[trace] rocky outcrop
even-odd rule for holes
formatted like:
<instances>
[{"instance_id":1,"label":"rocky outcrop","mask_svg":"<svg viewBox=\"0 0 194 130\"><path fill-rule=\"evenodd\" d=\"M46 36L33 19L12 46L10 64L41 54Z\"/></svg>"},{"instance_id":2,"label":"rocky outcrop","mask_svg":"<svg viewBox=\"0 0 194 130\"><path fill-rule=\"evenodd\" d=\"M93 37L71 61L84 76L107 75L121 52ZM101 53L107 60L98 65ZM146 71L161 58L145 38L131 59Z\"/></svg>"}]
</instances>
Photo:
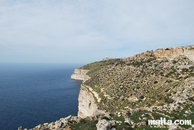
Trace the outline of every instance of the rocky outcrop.
<instances>
[{"instance_id":1,"label":"rocky outcrop","mask_svg":"<svg viewBox=\"0 0 194 130\"><path fill-rule=\"evenodd\" d=\"M81 80L86 81L88 78L89 80L89 76L86 75L86 73L90 70L80 69L75 69L74 73L71 75L71 79L77 80Z\"/></svg>"},{"instance_id":2,"label":"rocky outcrop","mask_svg":"<svg viewBox=\"0 0 194 130\"><path fill-rule=\"evenodd\" d=\"M72 122L79 123L81 120L82 119L76 116L69 116L65 118L61 118L61 119L54 122L41 124L33 128L32 130L71 130L70 127L70 125Z\"/></svg>"},{"instance_id":3,"label":"rocky outcrop","mask_svg":"<svg viewBox=\"0 0 194 130\"><path fill-rule=\"evenodd\" d=\"M194 61L194 46L186 46L188 47L182 47L172 48L160 49L156 49L158 50L154 51L154 55L157 57L162 57L162 58L164 57L168 59L173 59L179 57L181 55L183 55L190 59L192 61Z\"/></svg>"},{"instance_id":4,"label":"rocky outcrop","mask_svg":"<svg viewBox=\"0 0 194 130\"><path fill-rule=\"evenodd\" d=\"M103 120L99 120L97 124L96 123L97 130L111 130L112 124L108 121L104 119Z\"/></svg>"}]
</instances>

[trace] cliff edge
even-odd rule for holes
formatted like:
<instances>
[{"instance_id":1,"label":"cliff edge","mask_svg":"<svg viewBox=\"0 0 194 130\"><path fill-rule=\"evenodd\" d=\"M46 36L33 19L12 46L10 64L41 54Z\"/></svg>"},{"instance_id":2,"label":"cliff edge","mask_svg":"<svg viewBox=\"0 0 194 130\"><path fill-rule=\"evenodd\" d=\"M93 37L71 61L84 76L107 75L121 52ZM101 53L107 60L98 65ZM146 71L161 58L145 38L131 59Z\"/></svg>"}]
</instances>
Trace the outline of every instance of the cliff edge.
<instances>
[{"instance_id":1,"label":"cliff edge","mask_svg":"<svg viewBox=\"0 0 194 130\"><path fill-rule=\"evenodd\" d=\"M79 69L75 69L74 73L71 75L71 79L76 80L82 80L82 82L78 98L78 117L84 118L89 117L93 117L98 113L98 109L97 102L99 102L99 100L100 100L97 92L93 91L94 90L90 87L84 84L84 82L88 80L89 79L91 78L86 74L90 71L86 69L77 68Z\"/></svg>"},{"instance_id":2,"label":"cliff edge","mask_svg":"<svg viewBox=\"0 0 194 130\"><path fill-rule=\"evenodd\" d=\"M86 73L90 70L82 69L75 69L73 74L71 75L71 79L76 80L82 80L83 82L89 79L89 77Z\"/></svg>"},{"instance_id":3,"label":"cliff edge","mask_svg":"<svg viewBox=\"0 0 194 130\"><path fill-rule=\"evenodd\" d=\"M56 129L60 129L64 128L70 130L95 130L93 129L102 130L139 129L149 129L154 127L147 124L148 120L158 120L162 117L172 121L179 119L194 120L194 46L188 46L182 47L160 49L145 52L126 58L108 59L88 64L76 69L72 75L71 78L75 80L83 80L80 90L78 101L79 101L78 109L78 116L66 119L62 119L58 122L41 125L37 128ZM171 130L178 129L194 129L193 121L190 125L171 125L167 124L162 126L162 128ZM66 122L65 126L62 121L67 121ZM32 129L36 130L40 129Z\"/></svg>"}]
</instances>

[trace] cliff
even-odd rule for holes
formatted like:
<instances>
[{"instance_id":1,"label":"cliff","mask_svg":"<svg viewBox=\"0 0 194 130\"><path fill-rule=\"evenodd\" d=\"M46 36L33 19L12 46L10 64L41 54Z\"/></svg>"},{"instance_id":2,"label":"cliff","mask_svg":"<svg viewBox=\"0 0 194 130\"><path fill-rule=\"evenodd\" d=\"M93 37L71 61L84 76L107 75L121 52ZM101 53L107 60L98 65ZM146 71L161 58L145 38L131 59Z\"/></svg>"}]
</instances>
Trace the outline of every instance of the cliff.
<instances>
[{"instance_id":1,"label":"cliff","mask_svg":"<svg viewBox=\"0 0 194 130\"><path fill-rule=\"evenodd\" d=\"M97 104L95 98L93 94L89 89L89 88L85 86L82 84L81 86L79 95L78 100L78 117L84 118L88 117L92 117L96 115L94 114L96 114L98 109Z\"/></svg>"},{"instance_id":2,"label":"cliff","mask_svg":"<svg viewBox=\"0 0 194 130\"><path fill-rule=\"evenodd\" d=\"M90 70L80 69L75 69L73 74L71 75L71 79L77 80L81 80L86 81L88 78L89 80L89 76L85 74Z\"/></svg>"},{"instance_id":3,"label":"cliff","mask_svg":"<svg viewBox=\"0 0 194 130\"><path fill-rule=\"evenodd\" d=\"M163 104L174 102L181 97L178 93L185 90L185 84L190 82L189 86L193 85L192 84L192 77L194 74L193 64L194 58L194 46L189 46L185 47L160 49L154 51L149 51L136 55L132 57L121 59L113 59L92 63L82 67L89 70L88 74L91 78L83 83L89 86L100 95L101 101L98 106L100 110L101 109L113 112L123 109L126 110L130 108L149 107L160 103ZM194 91L190 91L188 98L194 96L192 93ZM177 95L175 99L175 95Z\"/></svg>"},{"instance_id":4,"label":"cliff","mask_svg":"<svg viewBox=\"0 0 194 130\"><path fill-rule=\"evenodd\" d=\"M100 130L104 128L106 130L119 129L144 129L151 128L145 123L150 119L159 119L161 116L171 120L180 119L194 120L194 46L185 46L187 47L167 48L144 52L127 58L113 59L108 59L88 64L77 69L76 68L71 78L77 80L83 80L80 90L78 101L79 101L79 106L78 117L74 120L69 121L66 126L62 126L69 129L84 130L95 129ZM164 125L165 129L194 129L194 125L179 126ZM47 125L43 128L52 128Z\"/></svg>"},{"instance_id":5,"label":"cliff","mask_svg":"<svg viewBox=\"0 0 194 130\"><path fill-rule=\"evenodd\" d=\"M105 111L114 114L123 111L136 114L138 115L140 110L150 114L147 118L157 119L158 114L162 117L170 117L175 118L176 114L181 120L183 117L177 113L184 113L188 111L193 111L184 118L191 116L194 111L193 109L194 91L194 46L185 46L187 47L168 48L162 49L158 49L154 51L149 51L138 54L131 57L126 58L114 59L108 59L97 62L91 63L80 68L89 70L87 75L91 77L82 84L88 86L94 91L98 93L99 97L101 100L97 103L98 109L105 110ZM143 120L139 120L139 124L133 125L133 127L145 126L145 121L143 125ZM134 119L133 115L130 119Z\"/></svg>"},{"instance_id":6,"label":"cliff","mask_svg":"<svg viewBox=\"0 0 194 130\"><path fill-rule=\"evenodd\" d=\"M98 94L92 90L92 88L88 86L84 85L85 80L86 81L90 78L87 74L87 72L90 70L84 69L75 69L74 73L71 75L71 79L78 80L82 80L83 82L81 85L80 92L78 98L78 117L84 118L89 117L94 117L98 110L97 103L96 101L100 99L98 99Z\"/></svg>"},{"instance_id":7,"label":"cliff","mask_svg":"<svg viewBox=\"0 0 194 130\"><path fill-rule=\"evenodd\" d=\"M170 48L162 49L156 49L158 50L154 51L154 55L158 58L164 58L164 57L168 59L172 60L179 57L179 56L183 55L192 61L194 61L194 53L193 49L194 51L194 46L187 46L185 47Z\"/></svg>"}]
</instances>

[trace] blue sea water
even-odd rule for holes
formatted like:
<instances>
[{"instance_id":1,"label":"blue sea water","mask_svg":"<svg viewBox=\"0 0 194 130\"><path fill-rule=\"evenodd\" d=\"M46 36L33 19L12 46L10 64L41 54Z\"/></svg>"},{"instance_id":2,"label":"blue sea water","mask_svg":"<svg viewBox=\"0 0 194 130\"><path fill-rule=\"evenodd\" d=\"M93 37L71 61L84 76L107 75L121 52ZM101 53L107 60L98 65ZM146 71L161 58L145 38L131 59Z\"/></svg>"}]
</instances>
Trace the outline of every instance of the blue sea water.
<instances>
[{"instance_id":1,"label":"blue sea water","mask_svg":"<svg viewBox=\"0 0 194 130\"><path fill-rule=\"evenodd\" d=\"M16 130L20 126L30 129L39 124L47 122L52 122L69 115L77 115L78 107L78 96L80 88L81 81L70 80L70 77L73 72L79 65L61 64L0 64L0 130Z\"/></svg>"}]
</instances>

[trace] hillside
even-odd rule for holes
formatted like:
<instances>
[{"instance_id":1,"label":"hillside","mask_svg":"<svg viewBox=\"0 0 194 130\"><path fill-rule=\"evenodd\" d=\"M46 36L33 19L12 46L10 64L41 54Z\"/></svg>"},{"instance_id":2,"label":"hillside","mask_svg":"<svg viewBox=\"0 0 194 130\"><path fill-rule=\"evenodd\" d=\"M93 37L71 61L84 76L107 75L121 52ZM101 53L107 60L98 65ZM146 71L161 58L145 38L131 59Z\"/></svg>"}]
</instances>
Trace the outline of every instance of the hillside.
<instances>
[{"instance_id":1,"label":"hillside","mask_svg":"<svg viewBox=\"0 0 194 130\"><path fill-rule=\"evenodd\" d=\"M170 119L180 119L184 118L180 115L180 118L177 114L185 111L189 111L193 110L194 92L194 46L188 46L186 47L172 48L160 49L153 51L149 51L136 55L132 57L120 59L109 59L107 58L101 61L92 63L84 66L79 69L85 69L90 71L86 74L91 78L84 82L84 85L89 86L95 91L99 94L101 101L97 103L100 110L106 110L106 112L114 113L118 113L120 111L130 111L130 113L135 113L138 115L136 112L142 109L143 113L149 113L148 115L153 114L146 119L155 119L159 116L164 117L171 117ZM190 119L191 115L186 119ZM141 123L141 120L136 121Z\"/></svg>"},{"instance_id":2,"label":"hillside","mask_svg":"<svg viewBox=\"0 0 194 130\"><path fill-rule=\"evenodd\" d=\"M100 61L85 65L75 70L74 74L72 75L72 79L83 80L79 96L79 111L76 120L68 122L57 128L65 128L79 130L112 130L149 129L153 129L146 124L149 119L154 120L160 119L161 117L172 120L181 119L185 119L194 121L194 46L188 46L184 47L170 48L162 49L158 49L154 51L149 51L126 58L114 59L106 58ZM177 126L165 125L161 129L194 129L194 125L181 125ZM45 126L38 126L41 128L49 128Z\"/></svg>"},{"instance_id":3,"label":"hillside","mask_svg":"<svg viewBox=\"0 0 194 130\"><path fill-rule=\"evenodd\" d=\"M194 55L194 47L190 46L189 47L160 49L155 51L148 51L128 58L122 59L109 59L98 62L92 63L81 67L81 69L86 69L90 71L86 74L92 77L84 83L84 84L93 88L100 95L102 100L99 104L99 108L104 110L113 111L124 109L155 106L161 106L165 104L170 104L178 100L182 99L186 100L192 98L194 95L194 83L194 61L193 63ZM163 52L160 55L159 52Z\"/></svg>"}]
</instances>

